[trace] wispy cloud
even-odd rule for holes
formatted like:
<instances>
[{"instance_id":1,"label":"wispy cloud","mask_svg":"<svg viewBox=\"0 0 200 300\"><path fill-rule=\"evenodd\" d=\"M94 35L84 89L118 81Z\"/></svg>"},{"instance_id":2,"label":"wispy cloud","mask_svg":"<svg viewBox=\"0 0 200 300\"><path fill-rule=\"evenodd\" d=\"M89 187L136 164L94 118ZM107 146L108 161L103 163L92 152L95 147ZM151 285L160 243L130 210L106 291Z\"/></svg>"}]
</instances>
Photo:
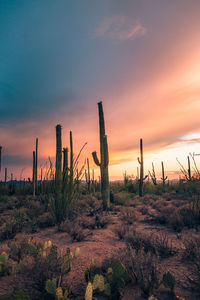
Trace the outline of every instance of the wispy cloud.
<instances>
[{"instance_id":1,"label":"wispy cloud","mask_svg":"<svg viewBox=\"0 0 200 300\"><path fill-rule=\"evenodd\" d=\"M129 40L134 40L136 37L145 35L147 31L147 29L138 21L136 21L130 18L123 16L111 15L113 16L108 16L104 18L104 19L95 29L93 33L93 37L95 38L100 37L105 37L110 39L122 41Z\"/></svg>"}]
</instances>

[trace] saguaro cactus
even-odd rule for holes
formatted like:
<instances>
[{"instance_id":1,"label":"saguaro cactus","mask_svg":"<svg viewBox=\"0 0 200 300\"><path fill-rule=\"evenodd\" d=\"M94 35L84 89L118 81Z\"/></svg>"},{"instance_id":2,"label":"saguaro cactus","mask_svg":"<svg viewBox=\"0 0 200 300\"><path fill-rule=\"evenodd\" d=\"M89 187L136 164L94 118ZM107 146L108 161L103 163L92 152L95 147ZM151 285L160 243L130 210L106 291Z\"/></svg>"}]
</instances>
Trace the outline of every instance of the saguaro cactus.
<instances>
[{"instance_id":1,"label":"saguaro cactus","mask_svg":"<svg viewBox=\"0 0 200 300\"><path fill-rule=\"evenodd\" d=\"M141 138L140 141L140 159L138 156L138 161L140 165L140 172L139 187L139 196L142 197L143 195L143 186L144 180L148 177L147 174L144 178L144 168L143 153L143 142Z\"/></svg>"},{"instance_id":2,"label":"saguaro cactus","mask_svg":"<svg viewBox=\"0 0 200 300\"><path fill-rule=\"evenodd\" d=\"M87 157L87 177L88 191L89 195L91 192L91 186L90 171L89 160Z\"/></svg>"},{"instance_id":3,"label":"saguaro cactus","mask_svg":"<svg viewBox=\"0 0 200 300\"><path fill-rule=\"evenodd\" d=\"M155 170L153 162L152 163L152 174L149 170L149 174L151 178L154 185L157 185L157 181L156 177Z\"/></svg>"},{"instance_id":4,"label":"saguaro cactus","mask_svg":"<svg viewBox=\"0 0 200 300\"><path fill-rule=\"evenodd\" d=\"M69 186L69 202L71 202L72 198L73 191L73 187L74 171L74 161L73 146L72 131L70 131L70 171Z\"/></svg>"},{"instance_id":5,"label":"saguaro cactus","mask_svg":"<svg viewBox=\"0 0 200 300\"><path fill-rule=\"evenodd\" d=\"M188 181L191 181L191 171L190 162L190 158L191 157L187 156L188 162Z\"/></svg>"},{"instance_id":6,"label":"saguaro cactus","mask_svg":"<svg viewBox=\"0 0 200 300\"><path fill-rule=\"evenodd\" d=\"M35 168L36 164L35 163L35 151L33 151L33 175L32 179L33 187L33 195L35 198L35 174L36 176Z\"/></svg>"},{"instance_id":7,"label":"saguaro cactus","mask_svg":"<svg viewBox=\"0 0 200 300\"><path fill-rule=\"evenodd\" d=\"M38 176L37 172L38 168L38 138L36 138L36 143L35 158L35 182L36 192L37 190L37 182Z\"/></svg>"},{"instance_id":8,"label":"saguaro cactus","mask_svg":"<svg viewBox=\"0 0 200 300\"><path fill-rule=\"evenodd\" d=\"M59 196L60 198L62 187L62 147L61 130L61 125L57 125L56 128L56 164L55 181L55 188L56 196Z\"/></svg>"},{"instance_id":9,"label":"saguaro cactus","mask_svg":"<svg viewBox=\"0 0 200 300\"><path fill-rule=\"evenodd\" d=\"M103 111L102 102L98 103L99 120L100 140L100 154L101 160L100 162L97 156L97 152L95 150L92 154L95 164L100 167L101 179L101 188L103 204L103 208L106 209L110 206L110 201L109 182L108 170L109 158L108 151L107 136L105 135L105 131L104 116Z\"/></svg>"},{"instance_id":10,"label":"saguaro cactus","mask_svg":"<svg viewBox=\"0 0 200 300\"><path fill-rule=\"evenodd\" d=\"M65 175L67 173L68 169L68 152L69 152L68 148L63 148L63 175Z\"/></svg>"},{"instance_id":11,"label":"saguaro cactus","mask_svg":"<svg viewBox=\"0 0 200 300\"><path fill-rule=\"evenodd\" d=\"M168 177L166 175L165 177L164 169L164 165L163 161L161 162L162 168L162 175L161 179L163 183L163 189L165 187L165 183Z\"/></svg>"}]
</instances>

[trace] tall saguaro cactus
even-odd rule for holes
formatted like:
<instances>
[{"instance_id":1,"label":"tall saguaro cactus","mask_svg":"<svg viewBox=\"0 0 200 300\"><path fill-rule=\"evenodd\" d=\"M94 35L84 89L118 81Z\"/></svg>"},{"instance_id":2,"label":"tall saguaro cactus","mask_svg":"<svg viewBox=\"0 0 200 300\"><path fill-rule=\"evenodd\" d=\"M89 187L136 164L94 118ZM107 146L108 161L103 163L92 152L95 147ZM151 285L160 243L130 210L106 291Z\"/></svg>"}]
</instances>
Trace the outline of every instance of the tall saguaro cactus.
<instances>
[{"instance_id":1,"label":"tall saguaro cactus","mask_svg":"<svg viewBox=\"0 0 200 300\"><path fill-rule=\"evenodd\" d=\"M60 124L56 126L56 164L55 181L55 186L56 196L60 196L62 188L62 147L61 130L61 126Z\"/></svg>"},{"instance_id":2,"label":"tall saguaro cactus","mask_svg":"<svg viewBox=\"0 0 200 300\"><path fill-rule=\"evenodd\" d=\"M143 152L143 141L144 140L140 139L140 159L138 156L138 161L140 165L140 172L139 187L139 196L142 197L143 195L143 186L144 180L148 177L147 174L144 178L144 167Z\"/></svg>"},{"instance_id":3,"label":"tall saguaro cactus","mask_svg":"<svg viewBox=\"0 0 200 300\"><path fill-rule=\"evenodd\" d=\"M70 131L70 171L69 186L69 198L71 203L71 199L73 191L73 187L74 171L74 160L73 145L72 131Z\"/></svg>"},{"instance_id":4,"label":"tall saguaro cactus","mask_svg":"<svg viewBox=\"0 0 200 300\"><path fill-rule=\"evenodd\" d=\"M33 175L32 179L33 187L33 195L35 198L35 181L36 183L35 178L36 173L35 166L36 168L35 159L35 151L33 151Z\"/></svg>"},{"instance_id":5,"label":"tall saguaro cactus","mask_svg":"<svg viewBox=\"0 0 200 300\"><path fill-rule=\"evenodd\" d=\"M100 154L101 160L100 162L97 156L97 152L95 150L92 154L95 164L100 167L101 179L101 188L103 204L103 208L106 209L110 206L110 202L109 183L108 166L109 162L108 147L107 141L107 137L105 133L105 127L103 109L102 102L98 102L99 121L100 141Z\"/></svg>"},{"instance_id":6,"label":"tall saguaro cactus","mask_svg":"<svg viewBox=\"0 0 200 300\"><path fill-rule=\"evenodd\" d=\"M164 165L163 161L161 162L162 168L162 175L161 179L163 183L163 190L165 188L165 184L168 177L166 175L165 177L164 169Z\"/></svg>"},{"instance_id":7,"label":"tall saguaro cactus","mask_svg":"<svg viewBox=\"0 0 200 300\"><path fill-rule=\"evenodd\" d=\"M37 183L38 175L38 171L37 173L38 169L38 138L36 138L36 143L35 158L35 187L37 192L37 185L38 181Z\"/></svg>"}]
</instances>

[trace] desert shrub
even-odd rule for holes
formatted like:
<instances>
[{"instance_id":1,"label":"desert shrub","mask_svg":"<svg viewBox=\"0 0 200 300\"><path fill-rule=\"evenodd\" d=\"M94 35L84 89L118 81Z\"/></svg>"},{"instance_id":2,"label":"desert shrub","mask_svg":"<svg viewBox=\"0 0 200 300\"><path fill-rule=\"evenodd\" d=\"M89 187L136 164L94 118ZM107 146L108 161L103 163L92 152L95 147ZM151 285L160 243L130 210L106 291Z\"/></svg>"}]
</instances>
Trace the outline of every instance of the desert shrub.
<instances>
[{"instance_id":1,"label":"desert shrub","mask_svg":"<svg viewBox=\"0 0 200 300\"><path fill-rule=\"evenodd\" d=\"M25 211L24 210L20 210L16 212L7 220L5 226L0 233L0 240L3 240L10 239L14 238L17 233L22 231L22 228L26 226L30 220L29 219Z\"/></svg>"},{"instance_id":2,"label":"desert shrub","mask_svg":"<svg viewBox=\"0 0 200 300\"><path fill-rule=\"evenodd\" d=\"M66 221L62 223L60 227L60 231L65 232L67 232L71 237L73 241L75 241L79 242L85 240L89 233L87 230L83 230L82 226L80 225L78 221L72 222L71 222L68 220L66 220Z\"/></svg>"},{"instance_id":3,"label":"desert shrub","mask_svg":"<svg viewBox=\"0 0 200 300\"><path fill-rule=\"evenodd\" d=\"M50 241L43 243L37 243L33 241L29 241L28 255L27 258L22 261L19 266L19 271L21 279L31 299L37 300L42 299L51 299L47 293L45 289L45 285L48 279L53 279L54 277L57 281L59 279L61 287L62 285L63 275L71 271L71 262L74 255L69 248L65 251L63 249L59 250L55 245L52 245Z\"/></svg>"},{"instance_id":4,"label":"desert shrub","mask_svg":"<svg viewBox=\"0 0 200 300\"><path fill-rule=\"evenodd\" d=\"M199 250L195 255L197 254L196 258L190 266L191 272L192 274L193 275L188 278L191 289L192 287L193 292L194 290L198 292L198 295L200 295L200 255Z\"/></svg>"},{"instance_id":5,"label":"desert shrub","mask_svg":"<svg viewBox=\"0 0 200 300\"><path fill-rule=\"evenodd\" d=\"M148 209L146 207L142 207L138 210L140 211L142 215L147 215L148 213Z\"/></svg>"},{"instance_id":6,"label":"desert shrub","mask_svg":"<svg viewBox=\"0 0 200 300\"><path fill-rule=\"evenodd\" d=\"M186 239L183 241L185 248L184 252L183 253L182 258L183 260L196 261L200 258L200 238L198 237L199 238L194 238Z\"/></svg>"},{"instance_id":7,"label":"desert shrub","mask_svg":"<svg viewBox=\"0 0 200 300\"><path fill-rule=\"evenodd\" d=\"M19 264L21 260L25 258L28 255L29 251L29 244L27 239L23 239L19 241L17 240L12 241L14 242L8 242L9 252L9 256L12 260L17 262Z\"/></svg>"},{"instance_id":8,"label":"desert shrub","mask_svg":"<svg viewBox=\"0 0 200 300\"><path fill-rule=\"evenodd\" d=\"M167 236L167 235L149 236L139 232L129 230L129 231L126 235L126 242L137 252L142 249L145 253L150 252L155 255L159 255L161 258L165 258L173 255L177 252L173 249L172 244L169 240Z\"/></svg>"},{"instance_id":9,"label":"desert shrub","mask_svg":"<svg viewBox=\"0 0 200 300\"><path fill-rule=\"evenodd\" d=\"M172 229L178 232L181 232L184 227L184 224L183 219L179 212L177 211L176 211L169 217L168 224Z\"/></svg>"},{"instance_id":10,"label":"desert shrub","mask_svg":"<svg viewBox=\"0 0 200 300\"><path fill-rule=\"evenodd\" d=\"M122 224L122 225L115 228L115 232L119 238L121 240L127 239L126 238L130 231L130 227L126 224Z\"/></svg>"},{"instance_id":11,"label":"desert shrub","mask_svg":"<svg viewBox=\"0 0 200 300\"><path fill-rule=\"evenodd\" d=\"M119 192L115 194L114 197L114 203L120 205L124 205L129 202L130 202L131 198L133 197L130 193L126 192Z\"/></svg>"},{"instance_id":12,"label":"desert shrub","mask_svg":"<svg viewBox=\"0 0 200 300\"><path fill-rule=\"evenodd\" d=\"M145 253L149 252L149 251L155 254L156 253L156 249L154 244L152 241L152 237L150 237L142 233L138 232L134 230L130 232L129 233L126 238L126 242L137 252L141 249L143 249Z\"/></svg>"},{"instance_id":13,"label":"desert shrub","mask_svg":"<svg viewBox=\"0 0 200 300\"><path fill-rule=\"evenodd\" d=\"M169 240L166 234L162 234L158 236L157 235L154 239L153 237L153 242L155 246L156 251L159 255L162 258L166 258L172 256L177 252L172 246L172 241Z\"/></svg>"},{"instance_id":14,"label":"desert shrub","mask_svg":"<svg viewBox=\"0 0 200 300\"><path fill-rule=\"evenodd\" d=\"M4 203L4 204L8 203L10 198L9 197L8 195L0 195L0 203Z\"/></svg>"},{"instance_id":15,"label":"desert shrub","mask_svg":"<svg viewBox=\"0 0 200 300\"><path fill-rule=\"evenodd\" d=\"M155 289L158 288L159 283L158 274L158 267L157 258L153 253L149 251L147 252L143 249L141 248L140 250L136 251L133 247L129 245L128 250L128 255L125 260L125 263L127 267L127 269L132 278L132 281L138 285L142 291L144 295L149 296L153 294Z\"/></svg>"},{"instance_id":16,"label":"desert shrub","mask_svg":"<svg viewBox=\"0 0 200 300\"><path fill-rule=\"evenodd\" d=\"M0 300L30 300L29 296L28 295L26 291L25 293L25 291L21 289L14 292L14 293L10 295L6 295L0 296Z\"/></svg>"},{"instance_id":17,"label":"desert shrub","mask_svg":"<svg viewBox=\"0 0 200 300\"><path fill-rule=\"evenodd\" d=\"M54 226L55 224L54 218L52 216L49 212L45 212L47 213L44 213L37 218L37 225L41 228L45 228Z\"/></svg>"},{"instance_id":18,"label":"desert shrub","mask_svg":"<svg viewBox=\"0 0 200 300\"><path fill-rule=\"evenodd\" d=\"M129 225L133 224L138 220L138 216L137 212L133 209L129 208L126 208L122 210L121 216L121 220L125 223Z\"/></svg>"}]
</instances>

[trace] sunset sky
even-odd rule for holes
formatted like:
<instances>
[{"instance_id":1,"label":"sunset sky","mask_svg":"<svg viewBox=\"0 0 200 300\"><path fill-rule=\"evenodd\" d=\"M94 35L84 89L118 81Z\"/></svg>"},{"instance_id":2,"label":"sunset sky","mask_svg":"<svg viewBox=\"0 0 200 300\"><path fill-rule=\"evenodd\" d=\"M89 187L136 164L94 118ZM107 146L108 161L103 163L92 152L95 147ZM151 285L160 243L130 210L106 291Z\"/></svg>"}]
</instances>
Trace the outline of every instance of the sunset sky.
<instances>
[{"instance_id":1,"label":"sunset sky","mask_svg":"<svg viewBox=\"0 0 200 300\"><path fill-rule=\"evenodd\" d=\"M89 156L93 168L91 152L95 150L99 153L99 138L97 101L103 102L110 157L110 166L109 171L111 180L122 178L125 170L130 175L136 173L139 150L139 139L143 137L144 145L145 171L147 173L153 161L159 178L162 160L164 162L166 171L170 178L179 177L179 167L176 157L187 167L187 156L190 152L200 153L200 0L195 0L43 0L0 0L0 144L3 148L2 153L2 171L0 179L4 179L4 168L8 167L8 175L13 172L15 177L31 177L32 155L35 145L35 138L39 137L39 166L44 166L49 156L54 160L55 156L55 124L63 124L63 146L69 145L69 130L73 131L75 154L84 143L88 143L82 154L82 160ZM200 169L200 156L196 161ZM99 170L94 170L97 177Z\"/></svg>"}]
</instances>

